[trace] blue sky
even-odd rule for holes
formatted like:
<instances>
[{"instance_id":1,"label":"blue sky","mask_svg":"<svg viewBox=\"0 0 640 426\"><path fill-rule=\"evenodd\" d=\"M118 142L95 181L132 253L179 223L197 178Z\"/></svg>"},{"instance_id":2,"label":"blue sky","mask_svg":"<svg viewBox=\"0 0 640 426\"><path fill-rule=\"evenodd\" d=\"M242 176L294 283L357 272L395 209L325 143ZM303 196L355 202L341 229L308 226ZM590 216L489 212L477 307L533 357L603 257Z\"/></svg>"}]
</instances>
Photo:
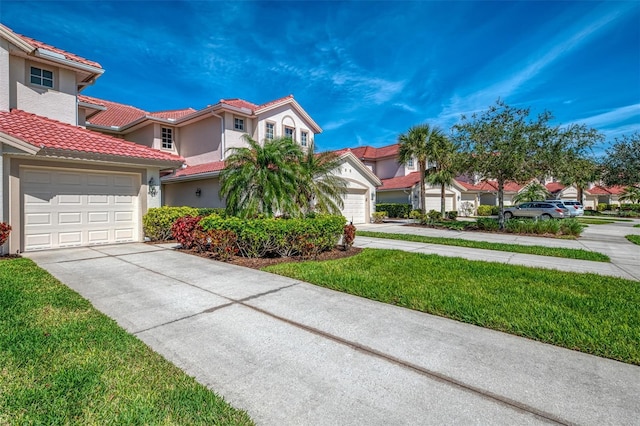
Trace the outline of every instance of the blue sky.
<instances>
[{"instance_id":1,"label":"blue sky","mask_svg":"<svg viewBox=\"0 0 640 426\"><path fill-rule=\"evenodd\" d=\"M464 114L483 111L499 98L514 106L530 107L535 114L547 109L555 115L554 124L584 123L603 132L609 143L617 136L640 130L640 2L546 1L496 2L481 1L381 2L219 2L215 1L39 2L0 0L0 22L21 33L101 63L106 74L82 93L155 111L188 107L200 109L223 98L241 98L259 104L291 94L325 131L315 139L319 150L362 145L382 146L396 142L397 136L413 125L427 122L448 130ZM606 144L595 150L601 154Z\"/></svg>"}]
</instances>

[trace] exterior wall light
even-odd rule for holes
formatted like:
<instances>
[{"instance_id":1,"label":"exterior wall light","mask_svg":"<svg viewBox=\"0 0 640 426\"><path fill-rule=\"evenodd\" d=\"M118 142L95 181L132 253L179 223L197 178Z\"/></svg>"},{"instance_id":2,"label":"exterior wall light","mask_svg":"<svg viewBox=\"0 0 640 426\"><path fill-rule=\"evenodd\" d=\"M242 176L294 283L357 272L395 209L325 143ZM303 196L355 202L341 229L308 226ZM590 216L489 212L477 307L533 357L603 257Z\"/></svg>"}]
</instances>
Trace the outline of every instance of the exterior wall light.
<instances>
[{"instance_id":1,"label":"exterior wall light","mask_svg":"<svg viewBox=\"0 0 640 426\"><path fill-rule=\"evenodd\" d=\"M148 194L154 197L156 196L158 192L157 185L153 176L149 179L148 184Z\"/></svg>"},{"instance_id":2,"label":"exterior wall light","mask_svg":"<svg viewBox=\"0 0 640 426\"><path fill-rule=\"evenodd\" d=\"M196 197L200 197L201 195L201 189L199 188L197 188L195 192Z\"/></svg>"}]
</instances>

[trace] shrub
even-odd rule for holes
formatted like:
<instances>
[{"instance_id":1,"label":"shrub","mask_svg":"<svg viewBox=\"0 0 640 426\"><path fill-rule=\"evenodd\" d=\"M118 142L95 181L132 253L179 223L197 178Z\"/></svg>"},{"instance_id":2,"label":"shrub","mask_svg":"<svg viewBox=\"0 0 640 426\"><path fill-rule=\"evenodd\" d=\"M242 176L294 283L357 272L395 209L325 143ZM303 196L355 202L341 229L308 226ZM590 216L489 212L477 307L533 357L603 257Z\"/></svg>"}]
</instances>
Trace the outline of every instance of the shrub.
<instances>
[{"instance_id":1,"label":"shrub","mask_svg":"<svg viewBox=\"0 0 640 426\"><path fill-rule=\"evenodd\" d=\"M597 206L597 210L598 212L602 212L602 211L606 210L606 208L608 204L604 203L598 203Z\"/></svg>"},{"instance_id":2,"label":"shrub","mask_svg":"<svg viewBox=\"0 0 640 426\"><path fill-rule=\"evenodd\" d=\"M198 216L202 216L203 217L208 216L212 214L216 214L222 217L226 217L226 210L223 208L197 208Z\"/></svg>"},{"instance_id":3,"label":"shrub","mask_svg":"<svg viewBox=\"0 0 640 426\"><path fill-rule=\"evenodd\" d=\"M145 235L153 241L165 241L172 238L172 233L171 228L173 224L178 218L186 216L198 217L198 210L190 207L166 207L154 208L150 208L143 217L143 227Z\"/></svg>"},{"instance_id":4,"label":"shrub","mask_svg":"<svg viewBox=\"0 0 640 426\"><path fill-rule=\"evenodd\" d=\"M477 215L480 216L490 216L492 213L493 207L495 206L485 205L479 205L477 209Z\"/></svg>"},{"instance_id":5,"label":"shrub","mask_svg":"<svg viewBox=\"0 0 640 426\"><path fill-rule=\"evenodd\" d=\"M377 211L372 214L373 223L378 223L376 224L382 223L384 218L387 217L387 212L383 211Z\"/></svg>"},{"instance_id":6,"label":"shrub","mask_svg":"<svg viewBox=\"0 0 640 426\"><path fill-rule=\"evenodd\" d=\"M633 204L627 203L629 204L621 204L620 207L620 211L631 211L640 212L640 204Z\"/></svg>"},{"instance_id":7,"label":"shrub","mask_svg":"<svg viewBox=\"0 0 640 426\"><path fill-rule=\"evenodd\" d=\"M499 228L499 223L496 219L490 218L478 218L476 221L476 225L479 230L492 231L497 231Z\"/></svg>"},{"instance_id":8,"label":"shrub","mask_svg":"<svg viewBox=\"0 0 640 426\"><path fill-rule=\"evenodd\" d=\"M233 231L225 230L209 230L207 233L210 251L221 261L227 261L234 257L238 253L237 236Z\"/></svg>"},{"instance_id":9,"label":"shrub","mask_svg":"<svg viewBox=\"0 0 640 426\"><path fill-rule=\"evenodd\" d=\"M413 210L409 213L409 218L414 219L421 220L423 216L423 214L421 210L417 209Z\"/></svg>"},{"instance_id":10,"label":"shrub","mask_svg":"<svg viewBox=\"0 0 640 426\"><path fill-rule=\"evenodd\" d=\"M376 205L376 211L382 211L386 212L387 216L391 218L407 218L412 209L412 204L390 203L380 203Z\"/></svg>"},{"instance_id":11,"label":"shrub","mask_svg":"<svg viewBox=\"0 0 640 426\"><path fill-rule=\"evenodd\" d=\"M352 246L354 242L356 234L356 227L352 224L347 224L349 225L345 225L343 233L343 245L345 250L349 250Z\"/></svg>"},{"instance_id":12,"label":"shrub","mask_svg":"<svg viewBox=\"0 0 640 426\"><path fill-rule=\"evenodd\" d=\"M450 212L446 212L446 218L450 220L456 220L457 216L458 216L458 212L456 211L448 211Z\"/></svg>"},{"instance_id":13,"label":"shrub","mask_svg":"<svg viewBox=\"0 0 640 426\"><path fill-rule=\"evenodd\" d=\"M191 216L185 216L177 219L172 225L171 230L173 236L183 248L190 249L194 247L195 240L194 239L194 231L202 229L199 223L202 217L198 216L195 217Z\"/></svg>"},{"instance_id":14,"label":"shrub","mask_svg":"<svg viewBox=\"0 0 640 426\"><path fill-rule=\"evenodd\" d=\"M434 221L441 220L442 218L442 216L440 212L432 209L432 210L429 211L426 216L431 220Z\"/></svg>"},{"instance_id":15,"label":"shrub","mask_svg":"<svg viewBox=\"0 0 640 426\"><path fill-rule=\"evenodd\" d=\"M499 215L500 211L500 210L499 206L492 206L491 209L491 215Z\"/></svg>"},{"instance_id":16,"label":"shrub","mask_svg":"<svg viewBox=\"0 0 640 426\"><path fill-rule=\"evenodd\" d=\"M344 216L318 215L314 218L287 219L281 218L257 219L242 219L235 217L222 218L215 214L204 218L199 222L204 231L215 230L222 230L233 231L237 238L238 254L244 257L291 256L297 254L304 256L308 256L333 249L344 232Z\"/></svg>"},{"instance_id":17,"label":"shrub","mask_svg":"<svg viewBox=\"0 0 640 426\"><path fill-rule=\"evenodd\" d=\"M560 222L560 230L563 235L580 236L586 226L575 219L566 219L561 221Z\"/></svg>"},{"instance_id":18,"label":"shrub","mask_svg":"<svg viewBox=\"0 0 640 426\"><path fill-rule=\"evenodd\" d=\"M10 225L4 222L0 222L0 246L2 246L7 240L9 236L12 229Z\"/></svg>"},{"instance_id":19,"label":"shrub","mask_svg":"<svg viewBox=\"0 0 640 426\"><path fill-rule=\"evenodd\" d=\"M474 203L473 203L469 201L465 201L461 203L460 208L460 214L463 216L467 217L473 215L474 211Z\"/></svg>"}]
</instances>

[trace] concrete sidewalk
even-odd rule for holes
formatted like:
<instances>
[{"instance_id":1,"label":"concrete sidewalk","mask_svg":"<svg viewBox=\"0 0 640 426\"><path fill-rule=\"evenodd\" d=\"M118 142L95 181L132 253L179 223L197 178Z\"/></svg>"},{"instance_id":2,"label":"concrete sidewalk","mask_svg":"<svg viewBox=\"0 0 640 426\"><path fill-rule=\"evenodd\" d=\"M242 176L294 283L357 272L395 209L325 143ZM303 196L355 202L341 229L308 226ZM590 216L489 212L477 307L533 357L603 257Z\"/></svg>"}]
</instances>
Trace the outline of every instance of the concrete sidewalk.
<instances>
[{"instance_id":1,"label":"concrete sidewalk","mask_svg":"<svg viewBox=\"0 0 640 426\"><path fill-rule=\"evenodd\" d=\"M340 293L283 277L188 255L158 246L129 244L31 253L27 255L172 362L226 398L232 405L246 410L258 424L275 425L506 424L635 424L640 416L640 367L580 353L514 336Z\"/></svg>"},{"instance_id":2,"label":"concrete sidewalk","mask_svg":"<svg viewBox=\"0 0 640 426\"><path fill-rule=\"evenodd\" d=\"M469 232L417 227L396 223L358 225L358 230L388 233L407 234L490 242L580 249L603 253L610 257L611 263L589 261L488 250L375 238L358 236L355 241L355 247L362 247L394 249L476 260L490 261L575 272L595 273L640 281L640 246L635 245L623 237L629 234L640 234L640 228L633 228L634 223L626 222L609 225L595 225L587 228L579 239L571 240L498 233Z\"/></svg>"}]
</instances>

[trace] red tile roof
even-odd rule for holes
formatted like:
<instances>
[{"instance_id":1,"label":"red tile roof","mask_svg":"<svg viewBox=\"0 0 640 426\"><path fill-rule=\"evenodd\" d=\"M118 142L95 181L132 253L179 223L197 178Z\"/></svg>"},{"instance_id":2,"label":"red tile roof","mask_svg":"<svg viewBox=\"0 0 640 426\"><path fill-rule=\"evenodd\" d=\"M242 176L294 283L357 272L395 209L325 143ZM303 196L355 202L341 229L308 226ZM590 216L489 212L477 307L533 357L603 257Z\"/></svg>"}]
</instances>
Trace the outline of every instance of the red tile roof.
<instances>
[{"instance_id":1,"label":"red tile roof","mask_svg":"<svg viewBox=\"0 0 640 426\"><path fill-rule=\"evenodd\" d=\"M475 185L471 183L458 180L456 181L469 191L490 192L496 192L498 189L498 185L495 180L487 181L482 181ZM522 185L514 182L507 182L504 186L504 192L518 192L522 189Z\"/></svg>"},{"instance_id":2,"label":"red tile roof","mask_svg":"<svg viewBox=\"0 0 640 426\"><path fill-rule=\"evenodd\" d=\"M10 112L0 111L0 131L25 142L37 148L96 154L139 159L180 162L185 160L181 157L167 153L138 144L109 136L15 109Z\"/></svg>"},{"instance_id":3,"label":"red tile roof","mask_svg":"<svg viewBox=\"0 0 640 426\"><path fill-rule=\"evenodd\" d=\"M413 172L408 175L386 179L381 180L382 186L378 187L378 190L389 190L410 188L420 182L420 172Z\"/></svg>"},{"instance_id":4,"label":"red tile roof","mask_svg":"<svg viewBox=\"0 0 640 426\"><path fill-rule=\"evenodd\" d=\"M87 122L94 125L110 127L115 126L119 127L130 123L148 115L148 112L135 107L114 102L99 99L83 95L78 95L78 100L89 103L92 103L104 106L108 109L101 111L87 119Z\"/></svg>"},{"instance_id":5,"label":"red tile roof","mask_svg":"<svg viewBox=\"0 0 640 426\"><path fill-rule=\"evenodd\" d=\"M399 149L398 143L378 148L370 146L363 146L352 148L344 148L346 149L350 149L358 159L363 160L374 160L387 157L393 156L397 156Z\"/></svg>"},{"instance_id":6,"label":"red tile roof","mask_svg":"<svg viewBox=\"0 0 640 426\"><path fill-rule=\"evenodd\" d=\"M282 102L291 99L293 99L293 95L291 94L284 97L274 100L268 102L260 105L254 109L259 110Z\"/></svg>"},{"instance_id":7,"label":"red tile roof","mask_svg":"<svg viewBox=\"0 0 640 426\"><path fill-rule=\"evenodd\" d=\"M599 185L597 185L592 188L587 190L587 192L593 195L619 195L624 191L625 187L623 186L618 186L606 187Z\"/></svg>"},{"instance_id":8,"label":"red tile roof","mask_svg":"<svg viewBox=\"0 0 640 426\"><path fill-rule=\"evenodd\" d=\"M35 48L39 48L53 52L57 53L64 56L68 60L90 66L98 68L102 68L100 64L96 62L87 59L66 51L50 45L28 37L15 33L13 33L21 38L26 42Z\"/></svg>"},{"instance_id":9,"label":"red tile roof","mask_svg":"<svg viewBox=\"0 0 640 426\"><path fill-rule=\"evenodd\" d=\"M185 108L187 109L182 109L163 111L149 113L150 116L165 119L177 120L193 113L197 111L192 108Z\"/></svg>"},{"instance_id":10,"label":"red tile roof","mask_svg":"<svg viewBox=\"0 0 640 426\"><path fill-rule=\"evenodd\" d=\"M551 182L545 185L545 186L548 191L553 194L561 191L565 188L565 186L558 182Z\"/></svg>"},{"instance_id":11,"label":"red tile roof","mask_svg":"<svg viewBox=\"0 0 640 426\"><path fill-rule=\"evenodd\" d=\"M166 178L173 178L184 177L213 172L220 171L224 169L225 165L224 161L217 161L215 162L205 163L192 166L188 166L185 168L178 170L174 173L165 177Z\"/></svg>"},{"instance_id":12,"label":"red tile roof","mask_svg":"<svg viewBox=\"0 0 640 426\"><path fill-rule=\"evenodd\" d=\"M221 99L219 103L229 105L238 108L244 108L249 109L252 114L254 110L258 108L258 105L252 103L241 99L233 98L235 99Z\"/></svg>"}]
</instances>

